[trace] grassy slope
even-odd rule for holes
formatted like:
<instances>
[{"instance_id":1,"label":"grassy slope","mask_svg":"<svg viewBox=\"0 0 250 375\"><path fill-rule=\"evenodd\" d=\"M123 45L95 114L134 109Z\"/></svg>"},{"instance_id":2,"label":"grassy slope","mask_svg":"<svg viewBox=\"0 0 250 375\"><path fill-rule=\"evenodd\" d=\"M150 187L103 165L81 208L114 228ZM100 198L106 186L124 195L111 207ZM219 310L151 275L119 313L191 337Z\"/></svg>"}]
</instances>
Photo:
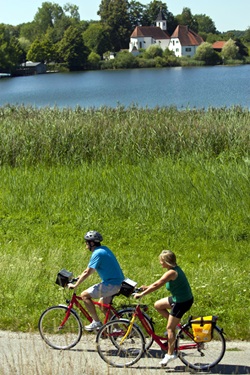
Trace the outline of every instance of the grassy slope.
<instances>
[{"instance_id":1,"label":"grassy slope","mask_svg":"<svg viewBox=\"0 0 250 375\"><path fill-rule=\"evenodd\" d=\"M194 291L195 302L190 314L218 314L229 339L249 339L249 223L249 161L247 151L247 140L239 131L243 123L247 123L247 113L239 111L214 113L189 112L184 114L176 112L168 113L172 124L189 124L183 131L193 126L193 139L201 138L199 129L194 127L198 119L210 135L206 140L207 144L212 144L212 132L209 126L215 119L218 125L212 129L218 133L219 117L222 117L222 130L229 129L233 135L230 149L209 157L206 147L199 151L195 142L192 152L176 151L183 138L187 146L191 144L190 134L184 138L182 134L169 131L172 136L172 154L163 154L164 132L160 132L159 123L163 123L163 112L142 112L136 109L129 114L113 111L93 112L82 124L89 155L94 149L99 156L99 160L73 163L68 154L68 165L52 158L58 157L58 151L64 147L63 135L68 135L66 122L57 129L57 139L53 139L49 131L46 139L41 123L48 129L56 127L58 113L35 111L22 126L16 112L12 115L9 111L1 122L0 131L5 128L6 149L1 154L2 166L0 172L0 212L1 228L0 233L1 253L0 276L2 286L0 328L28 331L36 329L39 315L47 306L63 302L63 296L53 283L59 269L66 268L77 274L86 266L88 257L83 242L83 233L89 229L95 228L102 232L106 244L115 251L126 275L142 284L150 283L161 275L162 271L158 263L158 256L162 249L169 248L176 252L179 263L187 273ZM54 142L55 148L46 147L47 165L39 163L35 165L34 151L30 152L26 142L28 138L33 140L31 147L40 142L40 157L44 151L43 144ZM153 309L153 302L166 294L162 289L145 298L157 323L157 330L162 331L165 323ZM87 115L68 112L68 120L72 124L71 133L75 130L74 125ZM6 155L7 147L19 162L19 168L8 166ZM149 130L146 126L138 138L139 125L152 120L151 115L159 117ZM130 127L126 138L121 125L121 115L126 128L130 117L139 118ZM18 150L17 123L26 147ZM101 116L107 126L100 130L94 123ZM31 137L26 127L31 124L40 130ZM72 136L75 147L83 144L83 140ZM93 139L99 138L100 150L96 150ZM92 131L86 140L86 131L91 125ZM125 147L121 149L120 138L127 142ZM86 286L99 279L95 278L86 282ZM221 145L225 144L225 133L220 140ZM105 146L112 143L113 149ZM77 155L71 152L71 158Z\"/></svg>"}]
</instances>

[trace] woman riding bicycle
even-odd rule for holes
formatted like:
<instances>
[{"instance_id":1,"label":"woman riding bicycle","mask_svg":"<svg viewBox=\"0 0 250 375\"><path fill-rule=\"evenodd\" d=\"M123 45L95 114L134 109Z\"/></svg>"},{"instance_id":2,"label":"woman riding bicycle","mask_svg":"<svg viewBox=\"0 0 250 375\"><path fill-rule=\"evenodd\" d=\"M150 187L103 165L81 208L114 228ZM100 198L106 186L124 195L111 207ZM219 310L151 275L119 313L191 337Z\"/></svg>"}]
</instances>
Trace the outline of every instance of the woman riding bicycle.
<instances>
[{"instance_id":1,"label":"woman riding bicycle","mask_svg":"<svg viewBox=\"0 0 250 375\"><path fill-rule=\"evenodd\" d=\"M135 294L134 298L139 298L160 288L165 284L167 289L173 296L163 298L155 302L154 306L161 315L167 319L167 324L168 348L168 352L160 363L163 366L167 365L168 363L177 358L174 352L175 344L175 330L182 317L191 307L193 303L193 296L191 288L187 278L184 272L177 264L175 254L169 250L163 250L159 257L160 263L168 271L164 273L162 277L148 286L142 286L141 288L143 292Z\"/></svg>"}]
</instances>

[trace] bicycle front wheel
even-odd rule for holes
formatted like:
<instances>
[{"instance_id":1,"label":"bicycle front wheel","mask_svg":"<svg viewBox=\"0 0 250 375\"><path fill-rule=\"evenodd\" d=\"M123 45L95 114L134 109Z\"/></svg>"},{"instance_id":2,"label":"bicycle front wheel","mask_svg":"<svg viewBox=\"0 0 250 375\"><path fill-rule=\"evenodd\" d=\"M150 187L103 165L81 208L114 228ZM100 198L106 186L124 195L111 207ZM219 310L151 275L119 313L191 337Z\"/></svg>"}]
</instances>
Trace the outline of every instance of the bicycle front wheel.
<instances>
[{"instance_id":1,"label":"bicycle front wheel","mask_svg":"<svg viewBox=\"0 0 250 375\"><path fill-rule=\"evenodd\" d=\"M40 317L38 325L39 331L43 340L51 347L55 349L63 350L72 348L78 343L81 338L82 334L82 324L76 312L72 310L69 313L67 306L53 306L44 311Z\"/></svg>"},{"instance_id":2,"label":"bicycle front wheel","mask_svg":"<svg viewBox=\"0 0 250 375\"><path fill-rule=\"evenodd\" d=\"M213 330L213 339L209 342L196 343L188 336L181 330L178 334L176 342L176 347L180 360L187 366L192 369L205 371L215 366L220 362L224 355L226 347L225 339L221 330L219 327L215 326Z\"/></svg>"},{"instance_id":3,"label":"bicycle front wheel","mask_svg":"<svg viewBox=\"0 0 250 375\"><path fill-rule=\"evenodd\" d=\"M139 361L145 350L145 340L143 335L139 327L134 324L132 327L131 332L127 333L130 325L130 321L123 319L117 320L111 320L106 324L99 330L96 338L97 350L101 358L108 364L115 367L126 367L130 366Z\"/></svg>"}]
</instances>

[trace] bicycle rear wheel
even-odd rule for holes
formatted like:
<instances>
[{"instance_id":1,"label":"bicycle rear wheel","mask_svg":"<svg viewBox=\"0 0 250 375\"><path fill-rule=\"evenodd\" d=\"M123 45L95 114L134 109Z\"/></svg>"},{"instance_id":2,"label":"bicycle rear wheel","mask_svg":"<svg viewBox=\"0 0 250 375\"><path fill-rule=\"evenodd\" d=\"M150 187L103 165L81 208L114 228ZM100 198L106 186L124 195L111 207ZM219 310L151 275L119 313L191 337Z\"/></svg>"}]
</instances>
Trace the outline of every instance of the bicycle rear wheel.
<instances>
[{"instance_id":1,"label":"bicycle rear wheel","mask_svg":"<svg viewBox=\"0 0 250 375\"><path fill-rule=\"evenodd\" d=\"M106 324L99 330L96 338L97 350L101 358L108 364L115 367L126 367L130 366L139 361L145 350L145 340L143 335L139 327L134 324L130 333L125 338L125 336L130 325L130 321L122 319L117 320L111 320Z\"/></svg>"},{"instance_id":2,"label":"bicycle rear wheel","mask_svg":"<svg viewBox=\"0 0 250 375\"><path fill-rule=\"evenodd\" d=\"M185 331L179 331L176 341L176 347L178 355L181 361L187 366L192 369L197 370L201 370L205 371L215 366L220 362L224 355L226 346L225 339L221 330L219 327L215 326L213 330L213 339L209 342L196 343L195 341L185 334Z\"/></svg>"},{"instance_id":3,"label":"bicycle rear wheel","mask_svg":"<svg viewBox=\"0 0 250 375\"><path fill-rule=\"evenodd\" d=\"M51 347L55 349L63 350L72 348L78 343L81 338L82 334L82 324L78 316L74 310L71 310L67 319L64 323L64 321L67 316L68 309L67 306L59 306L61 305L51 307L44 311L40 317L38 325L39 331L43 340Z\"/></svg>"},{"instance_id":4,"label":"bicycle rear wheel","mask_svg":"<svg viewBox=\"0 0 250 375\"><path fill-rule=\"evenodd\" d=\"M154 340L152 336L150 336L142 325L138 318L136 321L137 326L138 325L142 332L144 336L145 340L145 350L148 350L152 345ZM135 308L130 307L132 308L128 308L118 311L118 314L120 318L131 320L133 314L135 309ZM144 312L143 315L150 329L154 332L154 327L152 319L146 314ZM117 319L117 316L114 315L110 320Z\"/></svg>"}]
</instances>

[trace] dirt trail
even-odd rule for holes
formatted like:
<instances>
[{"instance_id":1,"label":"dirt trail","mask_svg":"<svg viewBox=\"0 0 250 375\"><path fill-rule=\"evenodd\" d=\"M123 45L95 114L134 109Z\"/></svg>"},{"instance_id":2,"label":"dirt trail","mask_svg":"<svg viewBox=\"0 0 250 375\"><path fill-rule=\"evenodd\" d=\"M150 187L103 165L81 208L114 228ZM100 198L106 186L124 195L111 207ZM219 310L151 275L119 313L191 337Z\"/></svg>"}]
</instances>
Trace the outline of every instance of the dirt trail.
<instances>
[{"instance_id":1,"label":"dirt trail","mask_svg":"<svg viewBox=\"0 0 250 375\"><path fill-rule=\"evenodd\" d=\"M3 331L0 331L0 375L67 375L71 374L76 375L137 375L176 374L181 375L189 372L179 359L171 363L171 367L163 369L158 365L159 359L163 353L154 345L151 351L151 358L144 358L131 368L123 369L108 367L106 363L100 358L95 348L95 335L84 335L79 343L75 347L68 351L59 351L51 349L44 343L39 334L16 333ZM223 359L220 364L210 371L210 374L250 374L250 342L227 342L227 350Z\"/></svg>"}]
</instances>

